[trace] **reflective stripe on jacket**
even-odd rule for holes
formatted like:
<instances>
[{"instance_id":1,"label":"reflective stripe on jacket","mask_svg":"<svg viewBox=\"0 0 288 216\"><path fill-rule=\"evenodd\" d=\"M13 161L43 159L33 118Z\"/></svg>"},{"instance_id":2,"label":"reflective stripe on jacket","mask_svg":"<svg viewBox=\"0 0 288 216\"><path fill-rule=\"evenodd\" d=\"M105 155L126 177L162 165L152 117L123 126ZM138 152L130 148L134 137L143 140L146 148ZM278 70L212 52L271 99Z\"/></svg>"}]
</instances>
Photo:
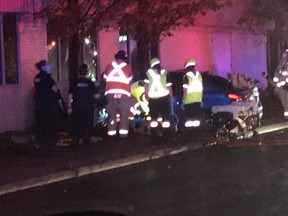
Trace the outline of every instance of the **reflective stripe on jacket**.
<instances>
[{"instance_id":1,"label":"reflective stripe on jacket","mask_svg":"<svg viewBox=\"0 0 288 216\"><path fill-rule=\"evenodd\" d=\"M151 98L155 99L163 97L169 95L169 91L167 88L167 71L163 69L162 69L160 74L154 69L150 69L146 72L149 81L148 84L148 97Z\"/></svg>"},{"instance_id":2,"label":"reflective stripe on jacket","mask_svg":"<svg viewBox=\"0 0 288 216\"><path fill-rule=\"evenodd\" d=\"M130 98L131 92L131 88L129 84L132 79L130 66L123 62L119 64L115 63L117 62L112 62L111 64L107 66L106 73L104 76L106 80L106 90L105 94L124 94L129 96Z\"/></svg>"},{"instance_id":3,"label":"reflective stripe on jacket","mask_svg":"<svg viewBox=\"0 0 288 216\"><path fill-rule=\"evenodd\" d=\"M203 88L202 75L197 71L195 75L193 72L188 72L187 71L186 76L188 80L188 84L184 84L183 86L186 90L187 88L187 94L184 103L187 104L200 102L200 103L202 102L203 92Z\"/></svg>"}]
</instances>

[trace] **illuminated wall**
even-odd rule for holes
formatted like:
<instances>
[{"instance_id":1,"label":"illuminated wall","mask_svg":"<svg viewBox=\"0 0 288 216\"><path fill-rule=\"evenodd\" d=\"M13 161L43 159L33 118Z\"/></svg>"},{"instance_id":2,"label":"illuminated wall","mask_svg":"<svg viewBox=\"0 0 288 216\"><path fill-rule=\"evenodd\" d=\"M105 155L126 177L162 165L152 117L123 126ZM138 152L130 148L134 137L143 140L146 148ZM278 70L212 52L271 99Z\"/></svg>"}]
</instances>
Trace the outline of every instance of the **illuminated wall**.
<instances>
[{"instance_id":1,"label":"illuminated wall","mask_svg":"<svg viewBox=\"0 0 288 216\"><path fill-rule=\"evenodd\" d=\"M226 77L228 72L249 74L253 78L263 81L261 75L262 72L267 70L266 55L266 36L262 35L256 35L240 32L214 32L204 28L197 27L195 28L187 29L175 32L173 37L165 38L160 45L162 65L168 70L173 70L182 69L187 58L195 58L197 61L197 67L199 71L209 71L220 76Z\"/></svg>"},{"instance_id":2,"label":"illuminated wall","mask_svg":"<svg viewBox=\"0 0 288 216\"><path fill-rule=\"evenodd\" d=\"M4 85L0 86L0 98L1 102L0 111L0 132L15 130L24 130L33 124L33 117L34 103L33 99L34 87L33 81L37 71L33 64L42 59L47 59L47 44L46 23L42 20L34 20L32 15L22 14L19 18L17 26L19 37L19 65L20 83L15 85Z\"/></svg>"},{"instance_id":3,"label":"illuminated wall","mask_svg":"<svg viewBox=\"0 0 288 216\"><path fill-rule=\"evenodd\" d=\"M261 75L263 71L267 71L267 56L266 49L267 45L266 30L271 26L266 26L256 29L252 32L247 27L238 25L237 23L241 16L244 8L249 4L250 0L232 0L232 5L221 9L215 12L210 12L198 19L194 27L174 31L172 37L162 39L160 48L160 52L162 63L168 70L174 70L183 68L185 60L192 57L196 59L198 63L198 70L203 71L209 71L221 76L226 77L228 73L247 73L254 79L260 80L265 87L267 85L266 80L263 79Z\"/></svg>"}]
</instances>

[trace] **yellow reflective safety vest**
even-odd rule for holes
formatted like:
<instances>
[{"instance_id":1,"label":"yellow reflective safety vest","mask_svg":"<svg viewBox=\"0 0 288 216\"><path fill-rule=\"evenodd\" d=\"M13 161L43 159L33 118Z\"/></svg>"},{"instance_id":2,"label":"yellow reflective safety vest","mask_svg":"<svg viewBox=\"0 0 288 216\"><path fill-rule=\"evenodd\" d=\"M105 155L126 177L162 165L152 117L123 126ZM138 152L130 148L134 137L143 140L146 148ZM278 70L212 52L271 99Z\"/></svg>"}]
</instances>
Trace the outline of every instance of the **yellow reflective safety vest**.
<instances>
[{"instance_id":1,"label":"yellow reflective safety vest","mask_svg":"<svg viewBox=\"0 0 288 216\"><path fill-rule=\"evenodd\" d=\"M202 74L197 71L195 75L193 72L188 72L187 71L186 76L188 80L188 84L184 84L183 87L184 88L187 90L187 94L185 99L184 102L185 104L198 103L196 102L200 103L202 102L203 92L203 87Z\"/></svg>"},{"instance_id":2,"label":"yellow reflective safety vest","mask_svg":"<svg viewBox=\"0 0 288 216\"><path fill-rule=\"evenodd\" d=\"M167 83L167 71L163 69L161 70L160 74L154 69L149 69L146 74L148 78L149 79L144 81L147 83L148 83L148 97L154 99L160 98L165 96L169 95L169 90L168 90L166 85Z\"/></svg>"}]
</instances>

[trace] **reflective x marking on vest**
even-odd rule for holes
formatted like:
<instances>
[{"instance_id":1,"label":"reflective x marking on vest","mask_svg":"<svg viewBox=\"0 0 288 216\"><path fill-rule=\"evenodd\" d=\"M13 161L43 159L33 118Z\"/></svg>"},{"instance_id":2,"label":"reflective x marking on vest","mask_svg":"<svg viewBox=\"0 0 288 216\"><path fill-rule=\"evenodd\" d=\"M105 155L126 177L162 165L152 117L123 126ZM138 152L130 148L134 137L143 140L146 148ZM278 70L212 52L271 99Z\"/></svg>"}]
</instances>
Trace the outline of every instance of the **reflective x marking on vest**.
<instances>
[{"instance_id":1,"label":"reflective x marking on vest","mask_svg":"<svg viewBox=\"0 0 288 216\"><path fill-rule=\"evenodd\" d=\"M197 70L196 75L192 72L188 72L186 75L191 77L193 82L189 83L187 91L188 93L193 92L202 92L203 90L203 86L198 77L200 76L200 74Z\"/></svg>"},{"instance_id":2,"label":"reflective x marking on vest","mask_svg":"<svg viewBox=\"0 0 288 216\"><path fill-rule=\"evenodd\" d=\"M113 69L108 75L106 79L107 82L120 82L125 84L129 84L130 80L131 82L132 77L127 78L125 74L122 69L122 68L126 66L128 64L124 63L124 62L118 65L116 62L112 62Z\"/></svg>"},{"instance_id":3,"label":"reflective x marking on vest","mask_svg":"<svg viewBox=\"0 0 288 216\"><path fill-rule=\"evenodd\" d=\"M162 87L160 80L161 78L162 72L161 75L157 74L151 69L149 69L148 72L150 74L152 78L152 82L150 90L148 94L151 97L164 96L168 94L169 93L167 89L166 91L163 86Z\"/></svg>"}]
</instances>

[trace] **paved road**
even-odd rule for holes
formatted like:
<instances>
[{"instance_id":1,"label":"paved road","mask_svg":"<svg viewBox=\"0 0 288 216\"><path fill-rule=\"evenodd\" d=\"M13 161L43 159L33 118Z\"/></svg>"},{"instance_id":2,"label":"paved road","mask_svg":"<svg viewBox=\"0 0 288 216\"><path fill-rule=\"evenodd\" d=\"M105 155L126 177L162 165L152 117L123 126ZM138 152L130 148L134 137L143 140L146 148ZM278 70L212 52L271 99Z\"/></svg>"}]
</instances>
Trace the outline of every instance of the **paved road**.
<instances>
[{"instance_id":1,"label":"paved road","mask_svg":"<svg viewBox=\"0 0 288 216\"><path fill-rule=\"evenodd\" d=\"M287 216L288 212L288 146L262 147L227 148L219 146L210 147L141 164L85 177L47 186L7 195L0 197L0 215L27 215L31 216L38 215L47 215L67 211L98 210L110 210L136 216L155 216L160 215L175 216L219 216L266 216Z\"/></svg>"}]
</instances>

